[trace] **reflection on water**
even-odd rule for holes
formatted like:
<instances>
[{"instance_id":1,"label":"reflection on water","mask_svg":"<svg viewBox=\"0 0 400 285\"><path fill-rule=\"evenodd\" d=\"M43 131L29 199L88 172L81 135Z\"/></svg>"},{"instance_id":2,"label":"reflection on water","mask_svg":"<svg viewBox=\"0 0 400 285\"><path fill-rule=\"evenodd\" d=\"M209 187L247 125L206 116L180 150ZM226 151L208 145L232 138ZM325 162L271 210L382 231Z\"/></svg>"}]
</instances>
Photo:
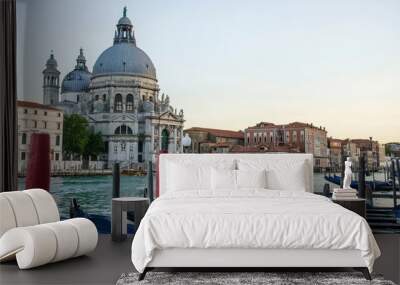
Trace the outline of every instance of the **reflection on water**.
<instances>
[{"instance_id":1,"label":"reflection on water","mask_svg":"<svg viewBox=\"0 0 400 285\"><path fill-rule=\"evenodd\" d=\"M51 187L50 191L53 195L58 205L61 216L69 217L69 207L71 198L77 198L78 202L86 213L104 215L110 216L111 212L112 182L112 176L82 176L78 177L51 177ZM146 177L128 176L121 176L120 186L121 184L121 196L132 196L143 197L143 189L146 184ZM326 181L322 173L314 173L314 192L322 192L325 183L329 183L332 188L337 186ZM19 178L19 189L25 189L24 178Z\"/></svg>"},{"instance_id":2,"label":"reflection on water","mask_svg":"<svg viewBox=\"0 0 400 285\"><path fill-rule=\"evenodd\" d=\"M50 191L53 195L57 203L61 216L69 217L69 207L71 198L76 198L84 211L91 214L110 215L111 211L112 183L112 176L81 176L79 177L52 177L51 182ZM145 187L146 177L126 176L121 176L120 184L121 186L120 192L121 196L138 196L143 197L143 188ZM19 178L19 189L25 189L24 178Z\"/></svg>"}]
</instances>

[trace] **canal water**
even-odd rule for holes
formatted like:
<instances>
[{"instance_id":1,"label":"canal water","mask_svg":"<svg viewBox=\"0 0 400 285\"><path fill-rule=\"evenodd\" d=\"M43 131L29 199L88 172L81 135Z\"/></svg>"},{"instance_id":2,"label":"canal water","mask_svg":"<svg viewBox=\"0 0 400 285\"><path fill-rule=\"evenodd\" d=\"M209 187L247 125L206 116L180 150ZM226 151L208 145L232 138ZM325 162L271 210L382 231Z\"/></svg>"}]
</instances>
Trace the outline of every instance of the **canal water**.
<instances>
[{"instance_id":1,"label":"canal water","mask_svg":"<svg viewBox=\"0 0 400 285\"><path fill-rule=\"evenodd\" d=\"M51 180L50 191L55 199L62 217L69 217L69 208L71 199L76 198L82 210L89 214L105 215L110 216L111 212L112 184L112 176L79 176L75 177L52 177ZM132 176L121 176L120 183L120 196L132 196L143 197L143 190L146 184L146 177ZM25 178L19 178L19 189L25 189Z\"/></svg>"},{"instance_id":2,"label":"canal water","mask_svg":"<svg viewBox=\"0 0 400 285\"><path fill-rule=\"evenodd\" d=\"M111 212L112 184L112 176L79 176L75 177L51 177L50 191L55 199L62 217L69 217L69 208L71 199L76 198L82 210L89 214L93 214L110 216ZM129 176L121 176L120 185L121 186L120 193L121 196L130 196L143 197L143 192L147 182L147 177ZM322 192L324 185L326 182L322 173L314 173L314 192ZM25 189L25 178L19 178L19 189Z\"/></svg>"}]
</instances>

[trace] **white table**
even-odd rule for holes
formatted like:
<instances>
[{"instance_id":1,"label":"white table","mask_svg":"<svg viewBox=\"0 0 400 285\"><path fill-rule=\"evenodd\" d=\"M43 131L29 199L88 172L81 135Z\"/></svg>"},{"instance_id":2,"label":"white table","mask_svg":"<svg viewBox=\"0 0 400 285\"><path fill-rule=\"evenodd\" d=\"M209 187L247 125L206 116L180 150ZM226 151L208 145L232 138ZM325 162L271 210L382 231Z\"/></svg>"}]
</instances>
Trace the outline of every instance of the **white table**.
<instances>
[{"instance_id":1,"label":"white table","mask_svg":"<svg viewBox=\"0 0 400 285\"><path fill-rule=\"evenodd\" d=\"M131 197L122 197L120 198L112 198L112 214L111 233L113 241L124 241L127 237L127 212L134 212L134 221L136 229L139 227L140 222L144 216L149 206L149 198Z\"/></svg>"}]
</instances>

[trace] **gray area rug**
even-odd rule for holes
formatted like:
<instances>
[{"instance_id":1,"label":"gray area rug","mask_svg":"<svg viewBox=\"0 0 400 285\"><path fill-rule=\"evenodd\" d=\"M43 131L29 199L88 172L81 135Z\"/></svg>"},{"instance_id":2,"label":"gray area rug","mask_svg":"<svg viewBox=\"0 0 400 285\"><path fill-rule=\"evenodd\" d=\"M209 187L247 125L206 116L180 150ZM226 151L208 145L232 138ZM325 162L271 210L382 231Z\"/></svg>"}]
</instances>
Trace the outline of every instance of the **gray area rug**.
<instances>
[{"instance_id":1,"label":"gray area rug","mask_svg":"<svg viewBox=\"0 0 400 285\"><path fill-rule=\"evenodd\" d=\"M144 280L138 281L139 273L134 273L122 274L116 284L119 285L132 285L141 284L139 285L154 284L160 285L167 284L178 285L189 284L211 284L216 285L220 284L224 285L261 284L274 285L278 284L287 285L297 284L338 285L357 284L396 285L393 282L385 280L380 276L373 275L373 281L366 280L360 272L320 272L316 273L312 272L148 272Z\"/></svg>"}]
</instances>

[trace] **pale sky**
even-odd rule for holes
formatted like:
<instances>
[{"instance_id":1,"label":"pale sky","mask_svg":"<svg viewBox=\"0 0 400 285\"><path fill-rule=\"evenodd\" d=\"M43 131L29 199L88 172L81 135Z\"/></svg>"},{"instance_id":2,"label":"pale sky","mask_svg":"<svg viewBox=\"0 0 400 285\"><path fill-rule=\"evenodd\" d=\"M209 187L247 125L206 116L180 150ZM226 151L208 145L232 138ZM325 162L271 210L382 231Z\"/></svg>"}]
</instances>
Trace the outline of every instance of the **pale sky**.
<instances>
[{"instance_id":1,"label":"pale sky","mask_svg":"<svg viewBox=\"0 0 400 285\"><path fill-rule=\"evenodd\" d=\"M90 71L99 54L111 45L116 23L121 16L123 7L127 5L127 14L134 26L137 45L149 55L156 68L161 91L169 95L173 106L184 109L186 121L185 128L195 126L240 130L264 120L278 124L299 121L325 126L329 136L341 138L366 138L370 136L383 142L400 141L400 0L339 0L331 1L309 0L241 1L149 0L144 1L113 0L17 0L18 34L19 99L42 102L42 70L52 48L61 70L61 78L74 68L79 49L83 47Z\"/></svg>"}]
</instances>

